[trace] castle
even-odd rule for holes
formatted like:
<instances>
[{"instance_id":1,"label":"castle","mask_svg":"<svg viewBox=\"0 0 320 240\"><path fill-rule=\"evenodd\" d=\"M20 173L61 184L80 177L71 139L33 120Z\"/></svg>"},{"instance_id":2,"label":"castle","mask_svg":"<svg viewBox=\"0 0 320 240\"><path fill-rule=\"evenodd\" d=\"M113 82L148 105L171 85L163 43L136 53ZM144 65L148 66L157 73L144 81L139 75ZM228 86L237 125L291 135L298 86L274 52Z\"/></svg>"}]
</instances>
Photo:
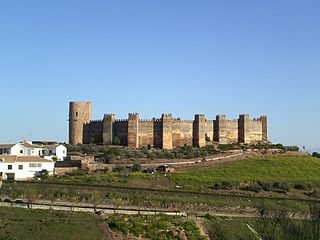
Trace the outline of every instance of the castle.
<instances>
[{"instance_id":1,"label":"castle","mask_svg":"<svg viewBox=\"0 0 320 240\"><path fill-rule=\"evenodd\" d=\"M102 120L92 120L92 106L91 102L82 102L72 101L69 106L69 144L81 144L94 143L108 145L114 144L115 140L121 144L130 148L140 148L149 146L161 148L170 150L180 146L188 145L192 145L196 147L204 147L207 142L217 142L221 144L234 143L250 143L267 142L267 116L262 116L257 119L250 119L248 114L243 114L239 115L239 119L233 120L228 120L225 115L217 115L215 120L207 120L203 114L196 114L194 120L183 120L179 118L173 118L171 114L162 114L161 118L154 118L150 120L141 120L138 113L129 113L128 119L116 119L115 114L105 114Z\"/></svg>"}]
</instances>

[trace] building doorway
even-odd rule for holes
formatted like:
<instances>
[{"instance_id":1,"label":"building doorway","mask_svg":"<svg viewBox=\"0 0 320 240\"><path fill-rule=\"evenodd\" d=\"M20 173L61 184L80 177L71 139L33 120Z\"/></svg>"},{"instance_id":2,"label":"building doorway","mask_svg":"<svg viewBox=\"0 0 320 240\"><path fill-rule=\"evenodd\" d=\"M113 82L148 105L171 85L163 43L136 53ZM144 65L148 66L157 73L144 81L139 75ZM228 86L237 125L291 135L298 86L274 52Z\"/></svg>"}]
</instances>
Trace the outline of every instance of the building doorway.
<instances>
[{"instance_id":1,"label":"building doorway","mask_svg":"<svg viewBox=\"0 0 320 240\"><path fill-rule=\"evenodd\" d=\"M6 179L9 180L14 180L15 178L15 174L13 173L6 173Z\"/></svg>"}]
</instances>

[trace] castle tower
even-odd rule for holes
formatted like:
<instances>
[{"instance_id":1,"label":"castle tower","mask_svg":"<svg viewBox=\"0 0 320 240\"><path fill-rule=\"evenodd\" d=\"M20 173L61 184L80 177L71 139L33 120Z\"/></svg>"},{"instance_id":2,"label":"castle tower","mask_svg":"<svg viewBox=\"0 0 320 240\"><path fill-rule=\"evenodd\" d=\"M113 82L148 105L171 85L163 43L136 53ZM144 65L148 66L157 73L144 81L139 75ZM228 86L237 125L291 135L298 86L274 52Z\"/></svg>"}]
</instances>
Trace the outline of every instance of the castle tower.
<instances>
[{"instance_id":1,"label":"castle tower","mask_svg":"<svg viewBox=\"0 0 320 240\"><path fill-rule=\"evenodd\" d=\"M267 125L267 116L263 116L261 117L262 127L262 141L267 142L268 140Z\"/></svg>"},{"instance_id":2,"label":"castle tower","mask_svg":"<svg viewBox=\"0 0 320 240\"><path fill-rule=\"evenodd\" d=\"M139 128L139 114L137 113L129 113L128 122L128 148L139 148L138 130Z\"/></svg>"},{"instance_id":3,"label":"castle tower","mask_svg":"<svg viewBox=\"0 0 320 240\"><path fill-rule=\"evenodd\" d=\"M226 144L227 142L227 122L226 115L217 115L214 124L214 133L215 141L220 143L221 144Z\"/></svg>"},{"instance_id":4,"label":"castle tower","mask_svg":"<svg viewBox=\"0 0 320 240\"><path fill-rule=\"evenodd\" d=\"M170 114L162 114L162 147L163 149L172 150L173 148L172 130L172 115Z\"/></svg>"},{"instance_id":5,"label":"castle tower","mask_svg":"<svg viewBox=\"0 0 320 240\"><path fill-rule=\"evenodd\" d=\"M116 118L114 114L105 114L103 120L103 144L108 145L112 145L114 140L114 123L116 120Z\"/></svg>"},{"instance_id":6,"label":"castle tower","mask_svg":"<svg viewBox=\"0 0 320 240\"><path fill-rule=\"evenodd\" d=\"M91 102L80 102L74 101L69 103L69 143L72 144L82 144L83 142L83 128L84 124L90 122L92 118L92 106Z\"/></svg>"},{"instance_id":7,"label":"castle tower","mask_svg":"<svg viewBox=\"0 0 320 240\"><path fill-rule=\"evenodd\" d=\"M238 139L239 143L250 143L250 131L249 126L250 118L248 114L241 114L240 116L239 114L238 125Z\"/></svg>"},{"instance_id":8,"label":"castle tower","mask_svg":"<svg viewBox=\"0 0 320 240\"><path fill-rule=\"evenodd\" d=\"M202 114L199 114L195 115L194 127L193 138L193 145L196 147L201 147L199 148L206 146L205 133L206 135L205 122L205 116Z\"/></svg>"}]
</instances>

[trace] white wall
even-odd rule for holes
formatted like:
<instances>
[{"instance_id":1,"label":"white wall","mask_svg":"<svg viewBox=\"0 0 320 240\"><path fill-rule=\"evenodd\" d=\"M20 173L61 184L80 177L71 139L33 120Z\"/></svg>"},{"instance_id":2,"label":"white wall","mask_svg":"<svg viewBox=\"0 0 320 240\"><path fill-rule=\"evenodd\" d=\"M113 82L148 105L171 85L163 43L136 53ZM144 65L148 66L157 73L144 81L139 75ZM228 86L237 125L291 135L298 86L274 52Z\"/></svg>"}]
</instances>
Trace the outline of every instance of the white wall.
<instances>
[{"instance_id":1,"label":"white wall","mask_svg":"<svg viewBox=\"0 0 320 240\"><path fill-rule=\"evenodd\" d=\"M54 167L54 162L15 162L11 163L7 162L0 162L0 172L2 172L2 176L5 181L7 179L6 174L7 173L14 173L15 175L15 179L17 180L21 179L20 180L34 177L36 172L40 172L41 170L46 169L49 173L49 175L53 175ZM9 165L13 166L11 170L8 169L8 165ZM19 169L19 165L22 165L22 169ZM31 166L30 165L35 165L35 167Z\"/></svg>"}]
</instances>

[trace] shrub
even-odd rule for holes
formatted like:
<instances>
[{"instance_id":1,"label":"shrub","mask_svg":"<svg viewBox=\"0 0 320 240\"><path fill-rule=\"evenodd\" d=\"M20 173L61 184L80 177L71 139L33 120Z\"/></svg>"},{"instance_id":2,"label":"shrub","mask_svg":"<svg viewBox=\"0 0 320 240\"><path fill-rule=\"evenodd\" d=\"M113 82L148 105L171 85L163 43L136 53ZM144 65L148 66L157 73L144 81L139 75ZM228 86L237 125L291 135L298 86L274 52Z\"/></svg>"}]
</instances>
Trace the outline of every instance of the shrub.
<instances>
[{"instance_id":1,"label":"shrub","mask_svg":"<svg viewBox=\"0 0 320 240\"><path fill-rule=\"evenodd\" d=\"M282 144L278 143L279 144L273 144L272 146L273 148L278 149L285 150L285 148Z\"/></svg>"},{"instance_id":2,"label":"shrub","mask_svg":"<svg viewBox=\"0 0 320 240\"><path fill-rule=\"evenodd\" d=\"M230 181L217 181L219 182L214 182L213 185L213 189L229 190L233 189L239 185L239 183L238 182Z\"/></svg>"},{"instance_id":3,"label":"shrub","mask_svg":"<svg viewBox=\"0 0 320 240\"><path fill-rule=\"evenodd\" d=\"M108 224L111 229L119 231L125 233L126 235L129 234L129 227L126 223L119 220L111 220Z\"/></svg>"},{"instance_id":4,"label":"shrub","mask_svg":"<svg viewBox=\"0 0 320 240\"><path fill-rule=\"evenodd\" d=\"M275 191L279 191L284 193L288 192L290 188L288 183L282 182L275 182L273 185L273 189L274 187Z\"/></svg>"},{"instance_id":5,"label":"shrub","mask_svg":"<svg viewBox=\"0 0 320 240\"><path fill-rule=\"evenodd\" d=\"M206 153L212 154L216 153L216 148L215 150L214 146L210 145L207 145L207 147L206 145L204 149L206 149L204 150L208 152Z\"/></svg>"},{"instance_id":6,"label":"shrub","mask_svg":"<svg viewBox=\"0 0 320 240\"><path fill-rule=\"evenodd\" d=\"M242 189L246 191L250 191L258 193L262 191L263 190L261 186L257 183L253 183L251 184L246 186L242 188Z\"/></svg>"},{"instance_id":7,"label":"shrub","mask_svg":"<svg viewBox=\"0 0 320 240\"><path fill-rule=\"evenodd\" d=\"M147 153L147 158L149 159L153 159L157 156L152 152L151 151Z\"/></svg>"},{"instance_id":8,"label":"shrub","mask_svg":"<svg viewBox=\"0 0 320 240\"><path fill-rule=\"evenodd\" d=\"M137 151L139 150L135 151L134 150L134 154L136 158L143 158L144 157L144 153L141 151Z\"/></svg>"},{"instance_id":9,"label":"shrub","mask_svg":"<svg viewBox=\"0 0 320 240\"><path fill-rule=\"evenodd\" d=\"M317 157L320 158L320 153L316 152L313 152L312 155L313 157Z\"/></svg>"},{"instance_id":10,"label":"shrub","mask_svg":"<svg viewBox=\"0 0 320 240\"><path fill-rule=\"evenodd\" d=\"M294 186L295 189L302 190L311 190L312 188L312 184L308 183L296 183Z\"/></svg>"},{"instance_id":11,"label":"shrub","mask_svg":"<svg viewBox=\"0 0 320 240\"><path fill-rule=\"evenodd\" d=\"M207 214L204 215L204 217L206 220L213 221L217 219L217 217L211 215L207 213Z\"/></svg>"},{"instance_id":12,"label":"shrub","mask_svg":"<svg viewBox=\"0 0 320 240\"><path fill-rule=\"evenodd\" d=\"M155 152L155 154L157 157L158 158L165 158L165 154L163 150L162 150Z\"/></svg>"},{"instance_id":13,"label":"shrub","mask_svg":"<svg viewBox=\"0 0 320 240\"><path fill-rule=\"evenodd\" d=\"M135 162L133 165L132 170L134 172L140 172L142 169L142 167L140 163L139 162Z\"/></svg>"},{"instance_id":14,"label":"shrub","mask_svg":"<svg viewBox=\"0 0 320 240\"><path fill-rule=\"evenodd\" d=\"M184 154L179 152L177 153L176 153L175 157L180 159L184 158Z\"/></svg>"},{"instance_id":15,"label":"shrub","mask_svg":"<svg viewBox=\"0 0 320 240\"><path fill-rule=\"evenodd\" d=\"M224 151L235 150L236 149L234 144L219 144L218 147L219 150Z\"/></svg>"},{"instance_id":16,"label":"shrub","mask_svg":"<svg viewBox=\"0 0 320 240\"><path fill-rule=\"evenodd\" d=\"M185 157L185 158L190 159L195 157L195 153L193 152L188 152Z\"/></svg>"},{"instance_id":17,"label":"shrub","mask_svg":"<svg viewBox=\"0 0 320 240\"><path fill-rule=\"evenodd\" d=\"M285 146L285 150L288 151L299 151L300 150L298 146Z\"/></svg>"},{"instance_id":18,"label":"shrub","mask_svg":"<svg viewBox=\"0 0 320 240\"><path fill-rule=\"evenodd\" d=\"M115 145L120 145L121 143L121 141L119 137L117 136L115 136L114 141L113 141Z\"/></svg>"},{"instance_id":19,"label":"shrub","mask_svg":"<svg viewBox=\"0 0 320 240\"><path fill-rule=\"evenodd\" d=\"M271 182L261 182L259 181L258 183L264 191L272 191L273 187Z\"/></svg>"}]
</instances>

